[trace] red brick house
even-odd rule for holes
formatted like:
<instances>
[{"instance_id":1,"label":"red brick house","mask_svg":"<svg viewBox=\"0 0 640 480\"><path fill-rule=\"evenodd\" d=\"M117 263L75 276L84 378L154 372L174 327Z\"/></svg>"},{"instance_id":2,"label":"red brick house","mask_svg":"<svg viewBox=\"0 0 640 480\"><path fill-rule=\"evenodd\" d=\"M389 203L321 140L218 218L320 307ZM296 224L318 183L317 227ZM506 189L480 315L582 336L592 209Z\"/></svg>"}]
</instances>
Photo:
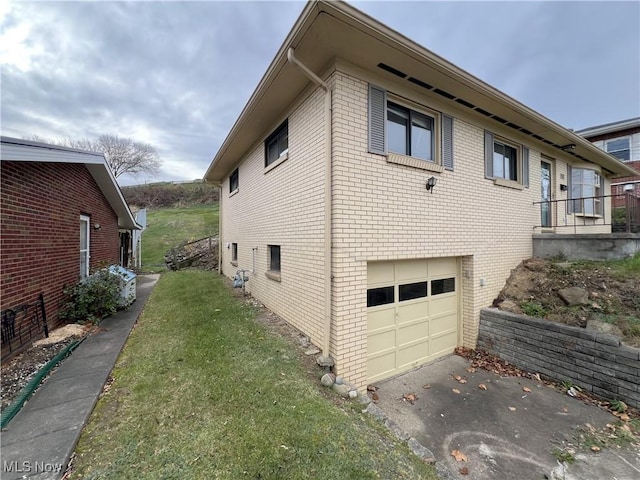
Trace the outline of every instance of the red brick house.
<instances>
[{"instance_id":1,"label":"red brick house","mask_svg":"<svg viewBox=\"0 0 640 480\"><path fill-rule=\"evenodd\" d=\"M584 137L603 150L611 154L637 171L637 175L633 176L618 178L612 184L612 195L621 194L625 192L635 192L636 196L640 196L640 117L630 119L597 126L591 127L577 131L575 132Z\"/></svg>"},{"instance_id":2,"label":"red brick house","mask_svg":"<svg viewBox=\"0 0 640 480\"><path fill-rule=\"evenodd\" d=\"M88 275L92 269L107 264L119 264L130 246L121 244L121 238L131 237L127 234L138 227L102 154L89 152L24 140L2 137L0 153L0 196L1 240L0 259L1 279L0 306L3 312L21 305L37 302L41 292L44 296L48 328L54 328L62 323L58 318L64 285L72 285ZM3 357L9 333L5 332L6 322L3 314ZM16 318L15 329L21 326Z\"/></svg>"}]
</instances>

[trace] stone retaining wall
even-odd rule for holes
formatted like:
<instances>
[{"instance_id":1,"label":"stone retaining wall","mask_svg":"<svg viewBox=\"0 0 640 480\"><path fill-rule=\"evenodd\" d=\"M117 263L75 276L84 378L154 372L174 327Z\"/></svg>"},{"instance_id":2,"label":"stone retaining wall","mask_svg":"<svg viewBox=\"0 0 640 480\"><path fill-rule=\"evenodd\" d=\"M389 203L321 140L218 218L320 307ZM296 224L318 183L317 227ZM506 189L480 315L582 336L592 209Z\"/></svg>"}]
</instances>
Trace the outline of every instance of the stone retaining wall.
<instances>
[{"instance_id":1,"label":"stone retaining wall","mask_svg":"<svg viewBox=\"0 0 640 480\"><path fill-rule=\"evenodd\" d=\"M600 332L565 325L507 312L492 308L481 309L478 348L497 355L516 366L531 372L535 372L557 381L569 381L585 390L609 400L621 400L633 407L640 408L640 349L622 345L618 337Z\"/></svg>"}]
</instances>

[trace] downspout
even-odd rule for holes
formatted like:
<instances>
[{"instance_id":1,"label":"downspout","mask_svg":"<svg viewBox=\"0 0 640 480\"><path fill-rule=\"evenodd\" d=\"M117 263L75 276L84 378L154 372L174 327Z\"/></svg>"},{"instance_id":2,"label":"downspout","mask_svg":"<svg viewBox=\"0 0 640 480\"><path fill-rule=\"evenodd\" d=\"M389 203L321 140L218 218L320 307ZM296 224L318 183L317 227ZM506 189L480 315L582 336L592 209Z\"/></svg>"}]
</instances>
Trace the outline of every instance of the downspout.
<instances>
[{"instance_id":1,"label":"downspout","mask_svg":"<svg viewBox=\"0 0 640 480\"><path fill-rule=\"evenodd\" d=\"M222 254L223 250L222 243L222 215L223 207L222 209L223 195L223 189L221 183L217 183L216 185L218 189L219 200L219 204L218 235L218 274L222 274L221 268L222 264Z\"/></svg>"},{"instance_id":2,"label":"downspout","mask_svg":"<svg viewBox=\"0 0 640 480\"><path fill-rule=\"evenodd\" d=\"M287 53L288 60L302 70L304 74L325 91L324 113L325 123L325 176L324 185L325 204L324 255L324 276L325 280L324 303L325 307L324 316L322 353L323 357L329 357L330 349L331 318L332 304L332 253L331 249L332 231L332 113L332 103L331 90L328 85L295 57L294 49L290 47Z\"/></svg>"}]
</instances>

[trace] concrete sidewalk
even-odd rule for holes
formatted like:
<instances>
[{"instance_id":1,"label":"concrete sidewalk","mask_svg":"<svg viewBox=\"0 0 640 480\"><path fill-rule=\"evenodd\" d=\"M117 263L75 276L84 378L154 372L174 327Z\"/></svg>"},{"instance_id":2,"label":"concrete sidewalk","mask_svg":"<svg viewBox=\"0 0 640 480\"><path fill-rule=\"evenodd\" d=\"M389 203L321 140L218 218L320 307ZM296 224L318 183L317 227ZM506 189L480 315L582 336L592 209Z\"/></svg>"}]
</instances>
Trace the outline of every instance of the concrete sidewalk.
<instances>
[{"instance_id":1,"label":"concrete sidewalk","mask_svg":"<svg viewBox=\"0 0 640 480\"><path fill-rule=\"evenodd\" d=\"M88 337L59 367L37 391L1 434L2 463L1 478L7 480L27 478L41 480L60 479L64 473L71 455L109 375L133 327L160 275L145 275L137 277L137 300L128 310L120 312L106 319L100 326L105 329Z\"/></svg>"},{"instance_id":2,"label":"concrete sidewalk","mask_svg":"<svg viewBox=\"0 0 640 480\"><path fill-rule=\"evenodd\" d=\"M575 462L567 465L559 464L553 454L555 448L563 445L563 440L570 440L575 429L589 424L600 430L617 419L609 413L527 378L517 377L503 377L481 369L469 371L470 362L462 357L451 355L403 375L377 383L379 400L377 406L405 433L433 452L439 474L446 479L473 480L515 479L522 480L632 480L640 478L640 452L630 447L621 449L605 448L596 454L587 448L575 453ZM467 461L457 461L451 454L455 449L466 455ZM412 392L419 398L412 403L402 400L404 395ZM460 383L455 376L462 377L466 382ZM482 384L486 389L478 388Z\"/></svg>"}]
</instances>

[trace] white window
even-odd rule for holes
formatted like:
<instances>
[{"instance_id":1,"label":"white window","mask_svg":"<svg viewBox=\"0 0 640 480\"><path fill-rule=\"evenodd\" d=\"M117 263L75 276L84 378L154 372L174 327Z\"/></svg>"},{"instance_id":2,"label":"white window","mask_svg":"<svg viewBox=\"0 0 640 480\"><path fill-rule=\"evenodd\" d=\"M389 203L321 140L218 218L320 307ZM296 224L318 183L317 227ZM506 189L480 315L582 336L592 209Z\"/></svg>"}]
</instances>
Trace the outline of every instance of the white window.
<instances>
[{"instance_id":1,"label":"white window","mask_svg":"<svg viewBox=\"0 0 640 480\"><path fill-rule=\"evenodd\" d=\"M569 190L571 202L568 202L569 212L586 216L598 216L603 214L601 187L602 180L600 175L593 170L580 168L571 168L570 177L570 190Z\"/></svg>"},{"instance_id":2,"label":"white window","mask_svg":"<svg viewBox=\"0 0 640 480\"><path fill-rule=\"evenodd\" d=\"M81 214L80 219L80 260L79 264L80 272L80 278L83 279L89 276L90 246L90 217Z\"/></svg>"},{"instance_id":3,"label":"white window","mask_svg":"<svg viewBox=\"0 0 640 480\"><path fill-rule=\"evenodd\" d=\"M609 153L617 158L622 161L630 161L631 157L630 138L621 138L609 140L605 143L606 152Z\"/></svg>"}]
</instances>

